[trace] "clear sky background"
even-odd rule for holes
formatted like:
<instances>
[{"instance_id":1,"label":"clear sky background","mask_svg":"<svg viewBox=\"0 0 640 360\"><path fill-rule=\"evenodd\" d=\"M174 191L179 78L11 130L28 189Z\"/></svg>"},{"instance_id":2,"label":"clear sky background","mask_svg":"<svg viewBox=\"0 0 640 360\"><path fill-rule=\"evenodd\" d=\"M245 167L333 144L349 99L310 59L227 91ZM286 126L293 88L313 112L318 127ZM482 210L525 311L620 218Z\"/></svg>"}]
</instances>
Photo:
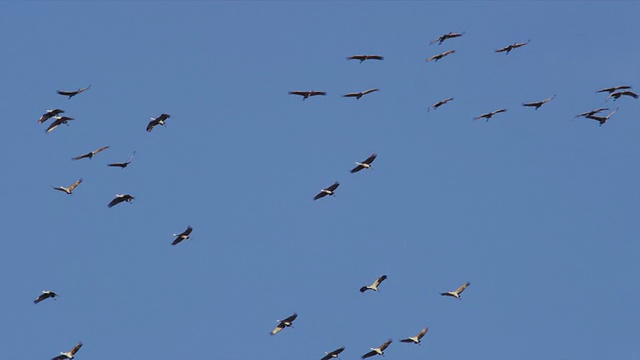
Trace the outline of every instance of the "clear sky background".
<instances>
[{"instance_id":1,"label":"clear sky background","mask_svg":"<svg viewBox=\"0 0 640 360\"><path fill-rule=\"evenodd\" d=\"M607 86L630 85L640 91L639 2L469 2L7 2L0 4L3 124L1 132L4 242L0 256L2 279L0 345L5 359L48 359L84 341L76 359L316 359L344 344L343 360L355 359L391 338L385 359L640 359L639 260L640 101L626 97L613 102L595 91ZM47 134L37 120L47 109L60 108L76 120ZM620 110L604 125L574 115L603 106ZM269 337L277 320L298 312L294 328ZM349 169L375 151L374 169L350 175ZM421 346L398 342L426 326L430 329ZM172 236L189 225L193 226L192 240L171 247ZM341 181L335 196L312 201L314 194L335 181ZM389 276L378 293L357 291L384 273ZM164 113L172 114L166 126L144 131L149 119ZM120 193L131 193L136 201L108 209L107 202ZM44 289L57 291L61 298L34 305L31 301ZM328 95L303 101L290 90L323 90ZM70 184L79 178L85 179L71 197L50 187ZM471 281L460 301L438 295ZM384 61L346 61L347 55L379 53ZM72 90L92 84L91 89L71 99L56 94L57 89ZM439 46L429 42L450 31L466 33ZM536 111L520 104L553 96L557 98ZM493 52L502 46L532 40L507 56ZM111 147L91 160L69 159L106 145ZM473 117L503 107L508 110L488 121L472 121ZM342 98L346 92L380 88L360 100ZM125 161L134 150L137 155L127 169L108 168L106 163ZM457 52L435 63L424 59L452 48ZM428 106L448 96L456 100L427 113Z\"/></svg>"}]
</instances>

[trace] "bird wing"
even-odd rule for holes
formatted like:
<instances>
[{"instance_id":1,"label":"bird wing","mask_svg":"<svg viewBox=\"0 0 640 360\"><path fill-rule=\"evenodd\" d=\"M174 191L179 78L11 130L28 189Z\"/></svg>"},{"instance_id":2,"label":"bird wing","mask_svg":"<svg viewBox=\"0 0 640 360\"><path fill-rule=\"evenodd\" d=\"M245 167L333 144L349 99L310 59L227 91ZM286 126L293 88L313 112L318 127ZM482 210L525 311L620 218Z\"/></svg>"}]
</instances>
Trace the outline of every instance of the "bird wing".
<instances>
[{"instance_id":1,"label":"bird wing","mask_svg":"<svg viewBox=\"0 0 640 360\"><path fill-rule=\"evenodd\" d=\"M366 59L366 55L354 55L346 58L349 60L362 60Z\"/></svg>"},{"instance_id":2,"label":"bird wing","mask_svg":"<svg viewBox=\"0 0 640 360\"><path fill-rule=\"evenodd\" d=\"M633 97L635 99L637 99L639 96L633 92L631 91L625 91L620 94L625 95Z\"/></svg>"},{"instance_id":3,"label":"bird wing","mask_svg":"<svg viewBox=\"0 0 640 360\"><path fill-rule=\"evenodd\" d=\"M391 339L387 340L384 344L382 344L379 348L380 351L384 351L392 342L392 340Z\"/></svg>"},{"instance_id":4,"label":"bird wing","mask_svg":"<svg viewBox=\"0 0 640 360\"><path fill-rule=\"evenodd\" d=\"M499 113L506 112L506 109L499 109L494 111L490 114L494 115Z\"/></svg>"},{"instance_id":5,"label":"bird wing","mask_svg":"<svg viewBox=\"0 0 640 360\"><path fill-rule=\"evenodd\" d=\"M368 287L366 286L362 286L359 291L362 293L363 293L368 290Z\"/></svg>"},{"instance_id":6,"label":"bird wing","mask_svg":"<svg viewBox=\"0 0 640 360\"><path fill-rule=\"evenodd\" d=\"M290 316L283 320L283 322L287 322L289 323L293 322L297 317L298 315L299 314L295 313L294 314Z\"/></svg>"},{"instance_id":7,"label":"bird wing","mask_svg":"<svg viewBox=\"0 0 640 360\"><path fill-rule=\"evenodd\" d=\"M324 197L328 195L326 192L322 191L318 193L318 194L314 196L313 200L317 200Z\"/></svg>"},{"instance_id":8,"label":"bird wing","mask_svg":"<svg viewBox=\"0 0 640 360\"><path fill-rule=\"evenodd\" d=\"M410 338L406 338L404 339L399 340L402 342L409 343L415 342Z\"/></svg>"},{"instance_id":9,"label":"bird wing","mask_svg":"<svg viewBox=\"0 0 640 360\"><path fill-rule=\"evenodd\" d=\"M78 160L92 156L92 153L88 153L75 157L73 157L72 160Z\"/></svg>"},{"instance_id":10,"label":"bird wing","mask_svg":"<svg viewBox=\"0 0 640 360\"><path fill-rule=\"evenodd\" d=\"M105 146L100 148L96 150L95 150L92 152L93 154L94 155L105 150L109 148L109 146Z\"/></svg>"},{"instance_id":11,"label":"bird wing","mask_svg":"<svg viewBox=\"0 0 640 360\"><path fill-rule=\"evenodd\" d=\"M363 96L364 95L374 92L379 91L379 89L375 88L371 88L373 89L369 89L362 92Z\"/></svg>"},{"instance_id":12,"label":"bird wing","mask_svg":"<svg viewBox=\"0 0 640 360\"><path fill-rule=\"evenodd\" d=\"M78 180L68 188L69 192L71 192L83 181L81 177L79 180Z\"/></svg>"},{"instance_id":13,"label":"bird wing","mask_svg":"<svg viewBox=\"0 0 640 360\"><path fill-rule=\"evenodd\" d=\"M359 165L358 165L349 171L352 173L355 173L365 168L363 167L365 166Z\"/></svg>"},{"instance_id":14,"label":"bird wing","mask_svg":"<svg viewBox=\"0 0 640 360\"><path fill-rule=\"evenodd\" d=\"M494 51L498 53L507 51L511 49L511 46L508 46L501 48L497 50Z\"/></svg>"},{"instance_id":15,"label":"bird wing","mask_svg":"<svg viewBox=\"0 0 640 360\"><path fill-rule=\"evenodd\" d=\"M51 123L49 127L46 129L46 133L49 133L59 126L62 122L61 120L57 119L52 123Z\"/></svg>"},{"instance_id":16,"label":"bird wing","mask_svg":"<svg viewBox=\"0 0 640 360\"><path fill-rule=\"evenodd\" d=\"M304 91L289 91L290 96L291 94L303 96L308 96L308 93L310 92Z\"/></svg>"},{"instance_id":17,"label":"bird wing","mask_svg":"<svg viewBox=\"0 0 640 360\"><path fill-rule=\"evenodd\" d=\"M335 183L331 185L328 188L324 189L331 192L336 190L339 186L340 185L339 182L335 182Z\"/></svg>"},{"instance_id":18,"label":"bird wing","mask_svg":"<svg viewBox=\"0 0 640 360\"><path fill-rule=\"evenodd\" d=\"M132 155L129 157L125 163L127 163L127 164L131 162L134 157L136 153L136 151L133 151Z\"/></svg>"},{"instance_id":19,"label":"bird wing","mask_svg":"<svg viewBox=\"0 0 640 360\"><path fill-rule=\"evenodd\" d=\"M597 93L605 92L609 92L610 93L615 91L617 87L607 87L609 88L604 88L597 91Z\"/></svg>"},{"instance_id":20,"label":"bird wing","mask_svg":"<svg viewBox=\"0 0 640 360\"><path fill-rule=\"evenodd\" d=\"M148 124L146 128L146 131L149 132L153 129L153 127L157 126L160 122L158 119L152 119Z\"/></svg>"},{"instance_id":21,"label":"bird wing","mask_svg":"<svg viewBox=\"0 0 640 360\"><path fill-rule=\"evenodd\" d=\"M156 120L163 121L168 119L169 117L170 119L170 115L165 113L163 113L157 118L156 119Z\"/></svg>"},{"instance_id":22,"label":"bird wing","mask_svg":"<svg viewBox=\"0 0 640 360\"><path fill-rule=\"evenodd\" d=\"M377 354L377 352L373 350L372 350L367 353L361 356L363 357L360 358L365 359L371 357Z\"/></svg>"},{"instance_id":23,"label":"bird wing","mask_svg":"<svg viewBox=\"0 0 640 360\"><path fill-rule=\"evenodd\" d=\"M118 196L112 200L108 205L109 209L110 208L116 205L125 200L123 196Z\"/></svg>"},{"instance_id":24,"label":"bird wing","mask_svg":"<svg viewBox=\"0 0 640 360\"><path fill-rule=\"evenodd\" d=\"M192 232L193 228L190 226L188 226L186 230L181 234L179 235L182 236L187 236Z\"/></svg>"},{"instance_id":25,"label":"bird wing","mask_svg":"<svg viewBox=\"0 0 640 360\"><path fill-rule=\"evenodd\" d=\"M458 288L455 292L455 293L460 294L470 285L470 282L468 282L464 284Z\"/></svg>"},{"instance_id":26,"label":"bird wing","mask_svg":"<svg viewBox=\"0 0 640 360\"><path fill-rule=\"evenodd\" d=\"M363 163L367 164L371 164L375 159L377 156L378 155L374 153L372 154L368 157L368 158L363 161Z\"/></svg>"},{"instance_id":27,"label":"bird wing","mask_svg":"<svg viewBox=\"0 0 640 360\"><path fill-rule=\"evenodd\" d=\"M183 239L179 234L176 238L176 239L170 244L174 246L180 243Z\"/></svg>"},{"instance_id":28,"label":"bird wing","mask_svg":"<svg viewBox=\"0 0 640 360\"><path fill-rule=\"evenodd\" d=\"M65 355L61 355L63 354L57 356L53 358L51 359L53 360L62 360L67 359L69 358Z\"/></svg>"},{"instance_id":29,"label":"bird wing","mask_svg":"<svg viewBox=\"0 0 640 360\"><path fill-rule=\"evenodd\" d=\"M326 92L320 91L310 91L309 94L309 96L324 95L322 96L326 95Z\"/></svg>"},{"instance_id":30,"label":"bird wing","mask_svg":"<svg viewBox=\"0 0 640 360\"><path fill-rule=\"evenodd\" d=\"M59 95L68 96L73 96L77 94L79 92L75 91L71 91L57 90L57 92Z\"/></svg>"},{"instance_id":31,"label":"bird wing","mask_svg":"<svg viewBox=\"0 0 640 360\"><path fill-rule=\"evenodd\" d=\"M348 93L344 95L342 96L344 97L357 97L362 95L362 93L358 92L350 92L352 93Z\"/></svg>"},{"instance_id":32,"label":"bird wing","mask_svg":"<svg viewBox=\"0 0 640 360\"><path fill-rule=\"evenodd\" d=\"M34 301L33 300L34 304L37 304L42 301L48 298L50 296L46 293L42 293L44 294L40 294Z\"/></svg>"},{"instance_id":33,"label":"bird wing","mask_svg":"<svg viewBox=\"0 0 640 360\"><path fill-rule=\"evenodd\" d=\"M383 275L376 279L373 285L375 287L376 287L382 283L383 281L387 279L387 276L385 275Z\"/></svg>"},{"instance_id":34,"label":"bird wing","mask_svg":"<svg viewBox=\"0 0 640 360\"><path fill-rule=\"evenodd\" d=\"M283 322L280 322L271 332L271 333L269 334L274 335L283 330L285 326Z\"/></svg>"},{"instance_id":35,"label":"bird wing","mask_svg":"<svg viewBox=\"0 0 640 360\"><path fill-rule=\"evenodd\" d=\"M323 358L322 356L321 360L328 360L333 358L332 353L327 353Z\"/></svg>"},{"instance_id":36,"label":"bird wing","mask_svg":"<svg viewBox=\"0 0 640 360\"><path fill-rule=\"evenodd\" d=\"M383 56L375 55L369 55L368 54L367 59L382 60L385 58Z\"/></svg>"},{"instance_id":37,"label":"bird wing","mask_svg":"<svg viewBox=\"0 0 640 360\"><path fill-rule=\"evenodd\" d=\"M423 328L417 336L418 339L420 339L427 333L428 329L428 328L424 327L426 328Z\"/></svg>"},{"instance_id":38,"label":"bird wing","mask_svg":"<svg viewBox=\"0 0 640 360\"><path fill-rule=\"evenodd\" d=\"M79 350L82 346L83 344L84 343L80 342L75 346L74 347L74 348L70 350L71 355L75 355Z\"/></svg>"}]
</instances>

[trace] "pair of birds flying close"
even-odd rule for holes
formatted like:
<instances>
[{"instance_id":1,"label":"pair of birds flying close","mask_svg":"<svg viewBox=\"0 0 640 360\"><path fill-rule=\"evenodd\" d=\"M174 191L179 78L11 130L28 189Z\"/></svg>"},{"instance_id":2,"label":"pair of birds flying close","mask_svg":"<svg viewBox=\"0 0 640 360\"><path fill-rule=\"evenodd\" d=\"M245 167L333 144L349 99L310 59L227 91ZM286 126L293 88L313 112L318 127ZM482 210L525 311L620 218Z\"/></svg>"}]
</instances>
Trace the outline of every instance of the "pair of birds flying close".
<instances>
[{"instance_id":1,"label":"pair of birds flying close","mask_svg":"<svg viewBox=\"0 0 640 360\"><path fill-rule=\"evenodd\" d=\"M288 94L291 95L297 95L302 96L302 101L310 97L320 95L325 96L327 92L321 91L289 91ZM359 92L351 92L342 96L345 97L353 97L359 99L368 94L373 92L380 91L376 88L372 88Z\"/></svg>"},{"instance_id":2,"label":"pair of birds flying close","mask_svg":"<svg viewBox=\"0 0 640 360\"><path fill-rule=\"evenodd\" d=\"M368 158L361 162L356 162L356 166L349 171L352 173L356 173L363 169L371 169L372 167L371 163L376 159L377 155L378 154L372 153ZM326 196L333 196L336 190L340 185L340 183L336 181L333 184L326 188L321 189L319 193L314 196L313 200L317 200L322 198Z\"/></svg>"}]
</instances>

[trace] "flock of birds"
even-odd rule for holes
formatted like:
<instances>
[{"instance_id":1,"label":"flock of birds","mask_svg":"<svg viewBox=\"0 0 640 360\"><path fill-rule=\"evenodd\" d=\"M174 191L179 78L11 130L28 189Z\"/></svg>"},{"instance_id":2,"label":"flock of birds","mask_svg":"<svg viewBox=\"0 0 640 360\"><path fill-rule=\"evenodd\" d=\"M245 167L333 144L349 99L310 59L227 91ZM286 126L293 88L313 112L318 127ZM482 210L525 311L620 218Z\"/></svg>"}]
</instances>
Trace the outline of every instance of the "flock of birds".
<instances>
[{"instance_id":1,"label":"flock of birds","mask_svg":"<svg viewBox=\"0 0 640 360\"><path fill-rule=\"evenodd\" d=\"M51 119L55 120L46 128L46 134L50 133L61 125L66 125L75 118L60 115L66 112L58 108L52 110L48 110L39 118L38 123L42 124ZM638 95L631 91L631 86L624 85L600 89L596 93L608 93L607 101L613 97L614 101L626 96L637 99ZM601 127L617 112L617 108L605 116L597 115L610 108L603 107L581 113L575 116L598 121ZM278 320L277 325L269 334L276 335L286 328L292 327L299 314L295 313L282 320ZM373 347L360 357L364 359L378 355L384 356L385 350L392 344L393 340L389 339L379 346ZM356 173L362 170L371 169L377 154L373 153L351 169L350 173ZM315 200L334 195L340 184L338 180L329 186L320 190L312 199ZM62 352L51 360L74 359L75 354L83 347L82 342L78 342L72 349L66 352ZM362 286L359 290L362 294L368 291L377 292L380 285L387 279L387 275L382 275L371 284ZM170 114L162 113L147 124L146 131L150 132L158 125L164 126ZM135 198L130 194L118 194L106 205L110 208L124 202L132 202ZM289 91L289 94L301 96L303 100L316 96L325 96L327 92L314 90L304 91ZM424 327L418 334L399 340L405 343L421 344L421 339L428 333L428 328ZM189 226L181 233L172 235L176 238L170 244L175 245L190 238L193 228ZM471 283L466 282L455 290L440 293L443 296L461 299L461 294ZM110 147L104 146L94 150L72 158L72 160L91 159ZM465 32L459 33L450 32L435 39L430 43L441 45L447 40L463 36ZM494 51L507 55L513 50L526 46L530 41L514 43ZM67 187L62 186L52 188L72 196L74 190L83 182L82 177ZM344 94L343 97L360 99L366 95L379 91L378 87L361 91ZM55 291L45 290L33 301L36 305L47 299L54 299L59 296ZM539 101L522 103L522 106L532 108L536 110L555 99L554 95L548 98ZM382 61L384 56L376 55L354 55L347 58L349 60L357 60L361 62L372 60ZM70 99L90 89L91 85L72 91L58 90L57 93ZM487 121L496 115L508 111L503 108L472 117L475 120L485 119ZM425 62L436 62L454 53L456 50L449 50L429 57ZM107 163L109 167L125 168L130 165L135 155L135 150L125 162ZM343 346L327 353L320 360L329 360L337 357L345 350ZM435 110L444 105L454 100L453 96L439 101L428 107L427 111Z\"/></svg>"}]
</instances>

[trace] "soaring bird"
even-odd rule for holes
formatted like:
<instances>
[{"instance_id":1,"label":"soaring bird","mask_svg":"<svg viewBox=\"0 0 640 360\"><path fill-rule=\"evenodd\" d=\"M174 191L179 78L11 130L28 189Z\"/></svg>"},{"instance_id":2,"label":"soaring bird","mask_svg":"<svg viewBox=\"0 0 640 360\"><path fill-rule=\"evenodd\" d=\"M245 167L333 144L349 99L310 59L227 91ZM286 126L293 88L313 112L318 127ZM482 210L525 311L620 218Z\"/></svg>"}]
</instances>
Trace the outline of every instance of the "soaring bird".
<instances>
[{"instance_id":1,"label":"soaring bird","mask_svg":"<svg viewBox=\"0 0 640 360\"><path fill-rule=\"evenodd\" d=\"M186 230L179 234L174 234L172 235L177 237L176 238L172 243L171 245L176 245L182 241L190 238L190 233L192 232L193 228L190 226L188 226Z\"/></svg>"},{"instance_id":2,"label":"soaring bird","mask_svg":"<svg viewBox=\"0 0 640 360\"><path fill-rule=\"evenodd\" d=\"M586 117L594 115L605 110L609 110L609 108L600 108L592 110L585 112L584 112L575 116L576 118L581 117Z\"/></svg>"},{"instance_id":3,"label":"soaring bird","mask_svg":"<svg viewBox=\"0 0 640 360\"><path fill-rule=\"evenodd\" d=\"M53 187L53 189L65 192L67 194L72 195L73 190L83 181L81 177L80 179L68 187L58 186L60 187Z\"/></svg>"},{"instance_id":4,"label":"soaring bird","mask_svg":"<svg viewBox=\"0 0 640 360\"><path fill-rule=\"evenodd\" d=\"M422 329L417 335L400 340L401 342L418 344L419 346L421 343L421 338L427 333L428 329L426 327Z\"/></svg>"},{"instance_id":5,"label":"soaring bird","mask_svg":"<svg viewBox=\"0 0 640 360\"><path fill-rule=\"evenodd\" d=\"M347 60L359 60L360 62L361 63L365 61L366 60L381 60L385 59L381 56L377 55L355 55L347 57Z\"/></svg>"},{"instance_id":6,"label":"soaring bird","mask_svg":"<svg viewBox=\"0 0 640 360\"><path fill-rule=\"evenodd\" d=\"M289 91L288 95L299 95L303 97L302 101L312 96L316 96L320 95L325 96L326 94L326 92L320 91Z\"/></svg>"},{"instance_id":7,"label":"soaring bird","mask_svg":"<svg viewBox=\"0 0 640 360\"><path fill-rule=\"evenodd\" d=\"M446 292L440 294L443 296L449 296L454 297L458 299L460 299L460 295L470 284L470 282L467 282L454 291Z\"/></svg>"},{"instance_id":8,"label":"soaring bird","mask_svg":"<svg viewBox=\"0 0 640 360\"><path fill-rule=\"evenodd\" d=\"M618 99L622 96L629 96L635 99L637 99L639 96L635 93L629 90L625 91L614 92L610 93L610 94L605 101L612 97L614 98L614 101Z\"/></svg>"},{"instance_id":9,"label":"soaring bird","mask_svg":"<svg viewBox=\"0 0 640 360\"><path fill-rule=\"evenodd\" d=\"M53 291L46 290L41 292L43 293L41 294L33 301L35 305L36 304L40 303L40 302L49 298L54 298L58 296L58 294Z\"/></svg>"},{"instance_id":10,"label":"soaring bird","mask_svg":"<svg viewBox=\"0 0 640 360\"><path fill-rule=\"evenodd\" d=\"M494 51L497 53L505 52L505 55L508 55L511 50L527 45L530 41L530 40L525 41L527 42L520 43L516 43L506 46Z\"/></svg>"},{"instance_id":11,"label":"soaring bird","mask_svg":"<svg viewBox=\"0 0 640 360\"><path fill-rule=\"evenodd\" d=\"M356 162L357 166L350 170L351 173L355 173L363 169L370 169L372 168L371 164L375 159L378 155L374 153L372 153L368 158L361 162Z\"/></svg>"},{"instance_id":12,"label":"soaring bird","mask_svg":"<svg viewBox=\"0 0 640 360\"><path fill-rule=\"evenodd\" d=\"M611 116L617 112L618 108L617 108L614 110L606 116L602 116L590 115L586 116L586 118L598 121L601 124L598 126L601 126L605 124L609 119Z\"/></svg>"},{"instance_id":13,"label":"soaring bird","mask_svg":"<svg viewBox=\"0 0 640 360\"><path fill-rule=\"evenodd\" d=\"M110 163L106 165L110 167L115 167L126 168L131 162L136 153L135 150L126 162L118 163Z\"/></svg>"},{"instance_id":14,"label":"soaring bird","mask_svg":"<svg viewBox=\"0 0 640 360\"><path fill-rule=\"evenodd\" d=\"M70 350L71 351L65 352L61 352L61 354L51 359L53 360L57 360L74 359L74 356L79 350L82 346L82 342L77 342L79 343Z\"/></svg>"},{"instance_id":15,"label":"soaring bird","mask_svg":"<svg viewBox=\"0 0 640 360\"><path fill-rule=\"evenodd\" d=\"M72 158L72 160L79 160L84 158L88 158L91 159L98 153L109 148L109 146L105 146L100 148L85 154Z\"/></svg>"},{"instance_id":16,"label":"soaring bird","mask_svg":"<svg viewBox=\"0 0 640 360\"><path fill-rule=\"evenodd\" d=\"M66 116L54 116L54 120L46 130L46 133L50 133L52 131L60 125L63 124L67 125L68 120L74 120L74 118Z\"/></svg>"},{"instance_id":17,"label":"soaring bird","mask_svg":"<svg viewBox=\"0 0 640 360\"><path fill-rule=\"evenodd\" d=\"M540 101L534 102L523 103L522 106L529 107L535 107L535 111L536 110L541 107L541 106L554 99L556 95L554 95L551 97Z\"/></svg>"},{"instance_id":18,"label":"soaring bird","mask_svg":"<svg viewBox=\"0 0 640 360\"><path fill-rule=\"evenodd\" d=\"M92 86L90 84L89 86L77 90L71 91L58 90L57 93L64 96L68 96L69 98L69 99L87 90Z\"/></svg>"},{"instance_id":19,"label":"soaring bird","mask_svg":"<svg viewBox=\"0 0 640 360\"><path fill-rule=\"evenodd\" d=\"M384 355L384 351L392 342L391 338L384 343L380 346L376 348L371 348L371 351L365 354L360 358L364 359L375 355Z\"/></svg>"},{"instance_id":20,"label":"soaring bird","mask_svg":"<svg viewBox=\"0 0 640 360\"><path fill-rule=\"evenodd\" d=\"M151 132L154 127L158 125L166 126L165 125L165 121L171 116L168 114L162 113L159 117L155 118L151 117L151 121L148 124L146 128L146 132Z\"/></svg>"},{"instance_id":21,"label":"soaring bird","mask_svg":"<svg viewBox=\"0 0 640 360\"><path fill-rule=\"evenodd\" d=\"M134 197L129 194L116 194L116 196L107 206L110 208L122 202L130 202L135 199L134 198Z\"/></svg>"},{"instance_id":22,"label":"soaring bird","mask_svg":"<svg viewBox=\"0 0 640 360\"><path fill-rule=\"evenodd\" d=\"M47 110L45 114L44 114L39 118L38 123L42 123L46 121L52 117L56 116L62 113L64 113L64 110L60 109L55 109L51 110Z\"/></svg>"},{"instance_id":23,"label":"soaring bird","mask_svg":"<svg viewBox=\"0 0 640 360\"><path fill-rule=\"evenodd\" d=\"M478 120L484 118L485 118L487 122L490 118L499 113L505 112L507 110L505 109L499 109L488 113L487 113L474 117L474 120Z\"/></svg>"},{"instance_id":24,"label":"soaring bird","mask_svg":"<svg viewBox=\"0 0 640 360\"><path fill-rule=\"evenodd\" d=\"M601 89L596 92L598 93L605 92L612 93L618 90L630 89L633 87L625 85L624 85L620 85L618 86L610 87Z\"/></svg>"},{"instance_id":25,"label":"soaring bird","mask_svg":"<svg viewBox=\"0 0 640 360\"><path fill-rule=\"evenodd\" d=\"M427 111L434 110L450 101L454 100L453 96L439 101L435 103L427 109Z\"/></svg>"},{"instance_id":26,"label":"soaring bird","mask_svg":"<svg viewBox=\"0 0 640 360\"><path fill-rule=\"evenodd\" d=\"M378 287L383 281L387 279L387 275L383 275L378 278L370 285L362 286L359 291L363 293L368 290L378 291Z\"/></svg>"},{"instance_id":27,"label":"soaring bird","mask_svg":"<svg viewBox=\"0 0 640 360\"><path fill-rule=\"evenodd\" d=\"M317 200L324 197L328 195L333 196L335 191L339 186L339 182L336 181L336 182L328 187L321 190L318 194L314 196L313 200Z\"/></svg>"},{"instance_id":28,"label":"soaring bird","mask_svg":"<svg viewBox=\"0 0 640 360\"><path fill-rule=\"evenodd\" d=\"M322 358L320 359L323 360L328 360L336 358L339 358L339 354L345 350L345 347L343 346L339 348L330 352L325 352L326 355Z\"/></svg>"},{"instance_id":29,"label":"soaring bird","mask_svg":"<svg viewBox=\"0 0 640 360\"><path fill-rule=\"evenodd\" d=\"M297 313L294 313L294 314L290 316L283 320L278 320L276 321L280 323L271 331L270 335L274 335L281 331L286 327L291 327L293 322L297 317Z\"/></svg>"},{"instance_id":30,"label":"soaring bird","mask_svg":"<svg viewBox=\"0 0 640 360\"><path fill-rule=\"evenodd\" d=\"M462 36L465 32L459 33L450 32L448 33L443 35L430 42L430 46L431 45L435 43L438 43L438 45L441 45L445 40Z\"/></svg>"},{"instance_id":31,"label":"soaring bird","mask_svg":"<svg viewBox=\"0 0 640 360\"><path fill-rule=\"evenodd\" d=\"M359 99L361 98L365 95L374 92L378 91L380 90L376 88L372 88L361 92L353 92L343 95L343 97L356 97L354 98Z\"/></svg>"},{"instance_id":32,"label":"soaring bird","mask_svg":"<svg viewBox=\"0 0 640 360\"><path fill-rule=\"evenodd\" d=\"M455 50L449 50L444 52L433 56L427 59L426 62L428 62L434 60L436 62L442 58L453 53L455 53Z\"/></svg>"}]
</instances>

